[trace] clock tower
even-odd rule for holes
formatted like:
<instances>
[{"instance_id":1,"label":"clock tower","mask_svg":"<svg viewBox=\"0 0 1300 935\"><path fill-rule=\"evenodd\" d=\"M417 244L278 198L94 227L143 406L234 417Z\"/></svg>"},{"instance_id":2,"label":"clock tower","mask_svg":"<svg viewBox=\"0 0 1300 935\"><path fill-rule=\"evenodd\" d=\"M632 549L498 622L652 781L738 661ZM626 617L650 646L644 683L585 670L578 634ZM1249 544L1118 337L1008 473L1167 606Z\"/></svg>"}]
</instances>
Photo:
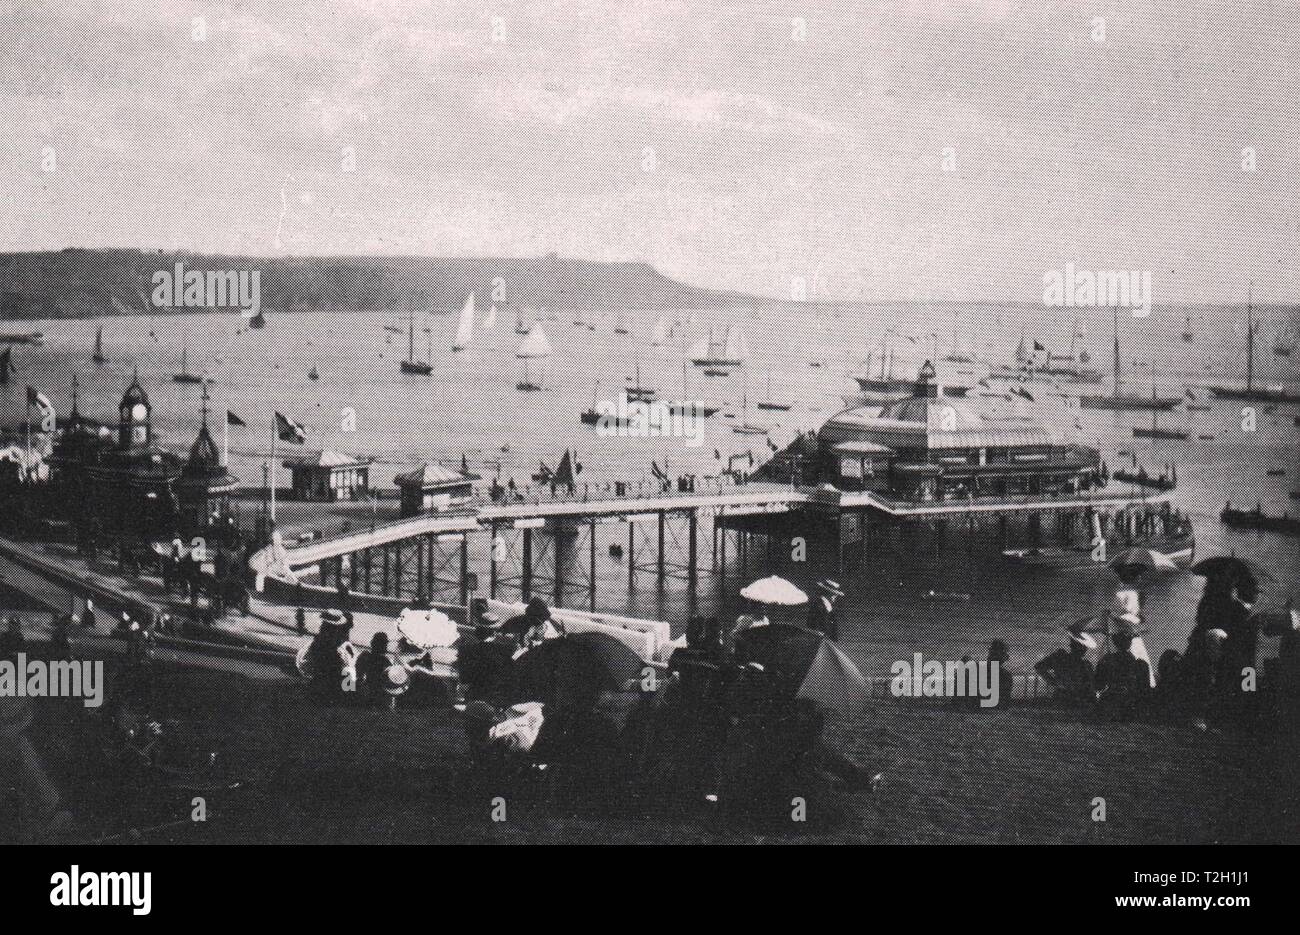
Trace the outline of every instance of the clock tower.
<instances>
[{"instance_id":1,"label":"clock tower","mask_svg":"<svg viewBox=\"0 0 1300 935\"><path fill-rule=\"evenodd\" d=\"M152 443L151 420L151 408L148 397L138 381L138 368L132 382L124 395L119 407L120 420L119 427L119 449L128 450L148 447Z\"/></svg>"}]
</instances>

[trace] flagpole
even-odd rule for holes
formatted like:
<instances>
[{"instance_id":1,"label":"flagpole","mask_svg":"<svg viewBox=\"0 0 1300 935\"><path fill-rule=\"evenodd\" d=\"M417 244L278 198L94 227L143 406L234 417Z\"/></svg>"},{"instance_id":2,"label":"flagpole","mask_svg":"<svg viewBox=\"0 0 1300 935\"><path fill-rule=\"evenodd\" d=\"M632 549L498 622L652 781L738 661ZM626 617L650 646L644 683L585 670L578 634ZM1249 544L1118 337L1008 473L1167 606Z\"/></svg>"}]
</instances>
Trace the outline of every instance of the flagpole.
<instances>
[{"instance_id":1,"label":"flagpole","mask_svg":"<svg viewBox=\"0 0 1300 935\"><path fill-rule=\"evenodd\" d=\"M272 438L270 472L270 519L273 530L276 522L276 485L277 481L276 462L276 442L278 434L276 420L273 414L272 425Z\"/></svg>"},{"instance_id":2,"label":"flagpole","mask_svg":"<svg viewBox=\"0 0 1300 935\"><path fill-rule=\"evenodd\" d=\"M26 454L23 473L24 480L30 480L30 474L32 457L31 442L31 423L30 416L31 402L29 393L25 410L26 432Z\"/></svg>"},{"instance_id":3,"label":"flagpole","mask_svg":"<svg viewBox=\"0 0 1300 935\"><path fill-rule=\"evenodd\" d=\"M229 456L229 438L230 416L229 410L227 410L226 416L223 422L223 448L222 467L228 468Z\"/></svg>"}]
</instances>

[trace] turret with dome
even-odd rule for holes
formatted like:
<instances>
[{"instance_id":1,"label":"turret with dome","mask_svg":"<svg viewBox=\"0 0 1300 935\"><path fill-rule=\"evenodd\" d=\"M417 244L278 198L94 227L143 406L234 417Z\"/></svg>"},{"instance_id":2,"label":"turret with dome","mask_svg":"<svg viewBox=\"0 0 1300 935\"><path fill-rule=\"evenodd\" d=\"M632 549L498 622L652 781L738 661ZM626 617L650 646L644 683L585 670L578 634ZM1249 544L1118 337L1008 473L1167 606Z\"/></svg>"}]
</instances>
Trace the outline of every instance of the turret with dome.
<instances>
[{"instance_id":1,"label":"turret with dome","mask_svg":"<svg viewBox=\"0 0 1300 935\"><path fill-rule=\"evenodd\" d=\"M927 360L920 370L911 396L888 403L882 408L868 406L848 408L829 419L818 432L820 475L842 489L867 489L908 501L1073 492L1095 485L1101 458L1095 449L1067 443L1041 422L1013 425L984 418L972 400L942 396L932 364Z\"/></svg>"}]
</instances>

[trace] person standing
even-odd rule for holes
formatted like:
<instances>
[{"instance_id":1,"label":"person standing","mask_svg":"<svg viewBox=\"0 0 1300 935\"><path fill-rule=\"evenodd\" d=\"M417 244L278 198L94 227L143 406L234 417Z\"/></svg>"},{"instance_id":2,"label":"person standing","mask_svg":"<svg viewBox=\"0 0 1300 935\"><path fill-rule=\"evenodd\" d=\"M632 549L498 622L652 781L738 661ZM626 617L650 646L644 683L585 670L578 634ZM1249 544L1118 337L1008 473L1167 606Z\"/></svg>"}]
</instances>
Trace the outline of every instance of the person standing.
<instances>
[{"instance_id":1,"label":"person standing","mask_svg":"<svg viewBox=\"0 0 1300 935\"><path fill-rule=\"evenodd\" d=\"M844 594L838 583L830 579L822 579L817 584L817 594L810 604L807 625L809 629L817 630L833 641L839 641L838 620L835 605Z\"/></svg>"}]
</instances>

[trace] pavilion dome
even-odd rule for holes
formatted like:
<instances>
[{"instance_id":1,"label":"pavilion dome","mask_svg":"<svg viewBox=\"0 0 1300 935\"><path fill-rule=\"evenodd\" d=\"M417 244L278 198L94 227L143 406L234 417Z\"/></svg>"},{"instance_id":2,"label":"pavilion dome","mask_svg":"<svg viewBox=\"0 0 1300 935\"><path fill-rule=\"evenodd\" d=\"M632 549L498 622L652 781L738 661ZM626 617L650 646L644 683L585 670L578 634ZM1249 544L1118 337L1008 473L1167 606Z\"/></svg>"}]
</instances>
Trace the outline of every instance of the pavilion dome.
<instances>
[{"instance_id":1,"label":"pavilion dome","mask_svg":"<svg viewBox=\"0 0 1300 935\"><path fill-rule=\"evenodd\" d=\"M221 465L219 451L210 434L205 420L202 424L198 435L190 450L189 456L183 473L189 477L207 477L216 474L223 474L224 470Z\"/></svg>"},{"instance_id":2,"label":"pavilion dome","mask_svg":"<svg viewBox=\"0 0 1300 935\"><path fill-rule=\"evenodd\" d=\"M961 431L980 430L985 428L985 420L960 398L946 397L913 396L890 403L879 413L881 418L921 424L931 429L950 431Z\"/></svg>"}]
</instances>

